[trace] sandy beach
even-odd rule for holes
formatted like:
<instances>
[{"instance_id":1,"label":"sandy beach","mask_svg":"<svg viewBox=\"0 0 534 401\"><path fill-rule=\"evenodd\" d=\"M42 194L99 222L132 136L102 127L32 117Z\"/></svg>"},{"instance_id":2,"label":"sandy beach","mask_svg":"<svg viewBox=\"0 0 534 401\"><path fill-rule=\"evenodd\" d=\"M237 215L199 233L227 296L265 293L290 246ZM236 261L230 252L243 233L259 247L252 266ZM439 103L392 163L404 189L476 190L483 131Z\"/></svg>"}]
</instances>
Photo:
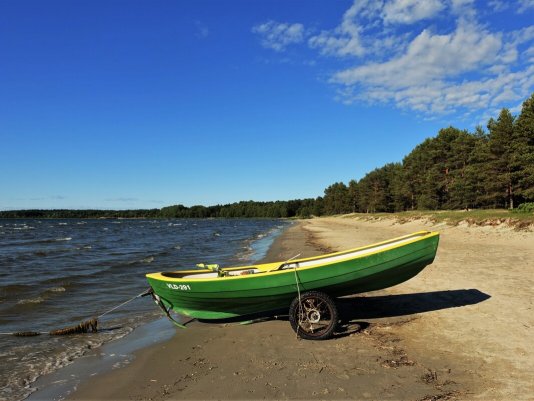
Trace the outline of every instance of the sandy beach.
<instances>
[{"instance_id":1,"label":"sandy beach","mask_svg":"<svg viewBox=\"0 0 534 401\"><path fill-rule=\"evenodd\" d=\"M402 224L390 219L368 221L349 216L305 220L297 222L275 241L266 258L270 261L287 259L299 253L308 256L365 245L420 230L438 230L442 234L436 261L413 279L390 289L338 300L342 323L336 337L327 341L307 341L298 339L285 318L249 325L191 323L186 330L177 330L173 339L136 352L134 361L125 367L91 378L68 397L73 400L263 399L363 399L414 400L519 400L534 399L533 305L534 257L534 233L503 227L478 227L437 225L420 219Z\"/></svg>"}]
</instances>

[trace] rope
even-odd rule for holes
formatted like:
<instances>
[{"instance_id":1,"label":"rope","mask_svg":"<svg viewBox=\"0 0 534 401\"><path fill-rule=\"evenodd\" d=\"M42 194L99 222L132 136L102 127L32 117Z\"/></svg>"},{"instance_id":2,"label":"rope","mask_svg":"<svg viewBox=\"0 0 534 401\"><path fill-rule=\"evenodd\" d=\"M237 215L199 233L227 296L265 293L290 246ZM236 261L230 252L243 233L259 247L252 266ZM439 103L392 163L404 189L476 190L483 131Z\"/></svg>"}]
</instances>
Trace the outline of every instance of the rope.
<instances>
[{"instance_id":1,"label":"rope","mask_svg":"<svg viewBox=\"0 0 534 401\"><path fill-rule=\"evenodd\" d=\"M277 268L274 270L279 270L283 268L287 263L295 259L301 255L301 253L298 254L285 261Z\"/></svg>"},{"instance_id":2,"label":"rope","mask_svg":"<svg viewBox=\"0 0 534 401\"><path fill-rule=\"evenodd\" d=\"M137 298L141 297L142 296L148 292L146 290L141 293L120 304L114 307L109 310L98 316L97 315L97 319L98 319L115 310L123 306Z\"/></svg>"},{"instance_id":3,"label":"rope","mask_svg":"<svg viewBox=\"0 0 534 401\"><path fill-rule=\"evenodd\" d=\"M296 333L297 340L299 337L299 332L300 326L302 322L302 310L301 297L297 272L298 263L295 263L294 270L298 295L299 312L298 313L298 323Z\"/></svg>"},{"instance_id":4,"label":"rope","mask_svg":"<svg viewBox=\"0 0 534 401\"><path fill-rule=\"evenodd\" d=\"M140 297L150 294L152 290L150 288L122 303L114 307L99 315L95 318L85 321L75 326L72 326L47 332L39 331L41 332L33 331L11 332L0 332L0 335L8 335L24 337L31 336L37 336L42 334L57 335L80 334L78 333L97 332L98 320L107 314L119 308Z\"/></svg>"},{"instance_id":5,"label":"rope","mask_svg":"<svg viewBox=\"0 0 534 401\"><path fill-rule=\"evenodd\" d=\"M161 300L161 299L158 295L153 292L151 292L152 297L156 303L160 307L175 326L185 329L185 324L182 324L175 320L170 314L172 307L169 307L169 309L167 309ZM196 319L191 319L190 321L195 320Z\"/></svg>"}]
</instances>

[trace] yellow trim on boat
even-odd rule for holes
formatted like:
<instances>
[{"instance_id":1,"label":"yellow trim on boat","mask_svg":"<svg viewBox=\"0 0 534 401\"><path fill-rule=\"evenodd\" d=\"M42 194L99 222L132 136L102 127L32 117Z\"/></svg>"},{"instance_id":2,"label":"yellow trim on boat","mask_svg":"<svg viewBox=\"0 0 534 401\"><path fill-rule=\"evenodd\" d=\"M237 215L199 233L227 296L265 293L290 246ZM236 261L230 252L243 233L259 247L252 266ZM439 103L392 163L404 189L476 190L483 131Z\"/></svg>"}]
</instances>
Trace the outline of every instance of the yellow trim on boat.
<instances>
[{"instance_id":1,"label":"yellow trim on boat","mask_svg":"<svg viewBox=\"0 0 534 401\"><path fill-rule=\"evenodd\" d=\"M336 263L341 263L346 261L374 255L420 241L424 239L439 235L439 232L424 231L421 231L373 244L348 250L340 251L328 254L288 261L284 261L246 266L221 268L222 271L229 271L253 269L261 270L261 273L246 275L227 276L204 278L183 278L164 276L162 272L146 274L146 277L169 282L189 282L193 280L200 282L219 280L235 280L252 278L260 274L274 275L288 272L288 269L278 269L285 264L297 264L309 261L317 261L360 251L376 247L380 247L380 249L362 255L350 256L344 259L329 262L319 265L297 268L300 270L305 270L325 266ZM181 270L175 272L186 275L188 274L211 273L213 270ZM414 236L412 240L399 243L395 243ZM382 248L383 245L386 245L391 242L391 246Z\"/></svg>"}]
</instances>

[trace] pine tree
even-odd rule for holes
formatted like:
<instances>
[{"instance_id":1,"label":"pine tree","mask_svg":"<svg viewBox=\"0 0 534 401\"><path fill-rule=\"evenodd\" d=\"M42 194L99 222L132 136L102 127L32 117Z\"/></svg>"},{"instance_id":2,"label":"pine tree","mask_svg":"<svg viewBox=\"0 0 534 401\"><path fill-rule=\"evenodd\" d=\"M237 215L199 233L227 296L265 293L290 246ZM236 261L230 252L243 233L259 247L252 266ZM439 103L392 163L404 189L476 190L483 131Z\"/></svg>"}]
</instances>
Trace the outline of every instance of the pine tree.
<instances>
[{"instance_id":1,"label":"pine tree","mask_svg":"<svg viewBox=\"0 0 534 401\"><path fill-rule=\"evenodd\" d=\"M514 170L517 170L515 159L517 155L515 154L516 140L514 133L514 118L508 109L502 109L497 120L492 119L488 122L489 136L489 144L490 158L487 162L491 174L491 178L487 183L490 196L494 202L494 207L503 206L513 208L515 191L517 186L517 179Z\"/></svg>"},{"instance_id":2,"label":"pine tree","mask_svg":"<svg viewBox=\"0 0 534 401\"><path fill-rule=\"evenodd\" d=\"M490 165L491 155L489 148L489 135L484 131L482 127L478 126L473 134L475 144L471 152L468 165L465 170L465 181L467 189L467 195L470 200L470 207L483 207L488 206L495 207L493 195L490 194L490 188L493 182L493 172Z\"/></svg>"},{"instance_id":3,"label":"pine tree","mask_svg":"<svg viewBox=\"0 0 534 401\"><path fill-rule=\"evenodd\" d=\"M512 179L517 185L517 189L516 193L520 200L525 201L534 200L534 93L530 98L525 101L522 106L522 110L516 121L514 128L514 141L512 145L513 157L511 161L512 167Z\"/></svg>"},{"instance_id":4,"label":"pine tree","mask_svg":"<svg viewBox=\"0 0 534 401\"><path fill-rule=\"evenodd\" d=\"M325 189L324 203L325 213L330 215L333 214L338 214L349 213L351 210L348 194L348 189L346 185L341 182L337 182Z\"/></svg>"},{"instance_id":5,"label":"pine tree","mask_svg":"<svg viewBox=\"0 0 534 401\"><path fill-rule=\"evenodd\" d=\"M353 214L359 210L360 196L358 182L355 180L351 180L349 183L348 190L348 194L350 209Z\"/></svg>"}]
</instances>

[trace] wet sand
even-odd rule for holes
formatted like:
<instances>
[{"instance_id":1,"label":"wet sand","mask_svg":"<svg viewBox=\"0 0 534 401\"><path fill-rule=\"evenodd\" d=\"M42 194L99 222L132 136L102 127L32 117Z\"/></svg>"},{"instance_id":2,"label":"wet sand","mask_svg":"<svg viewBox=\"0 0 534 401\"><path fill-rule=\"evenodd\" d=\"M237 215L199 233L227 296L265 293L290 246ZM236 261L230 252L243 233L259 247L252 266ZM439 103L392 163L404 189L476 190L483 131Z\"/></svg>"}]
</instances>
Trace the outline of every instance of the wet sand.
<instances>
[{"instance_id":1,"label":"wet sand","mask_svg":"<svg viewBox=\"0 0 534 401\"><path fill-rule=\"evenodd\" d=\"M299 253L304 257L364 245L420 230L439 230L442 234L436 261L413 279L390 289L339 300L339 307L343 321L338 334L329 341L307 341L297 339L286 318L249 325L192 323L186 330L178 330L172 340L136 352L134 361L127 366L92 378L83 384L68 398L72 400L130 399L135 400L206 399L374 399L407 400L491 399L506 400L534 399L534 354L532 350L534 319L532 308L534 272L534 232L514 232L507 228L434 226L422 220L400 224L392 220L366 221L353 218L337 217L299 221L275 241L266 258L271 261L287 259Z\"/></svg>"}]
</instances>

